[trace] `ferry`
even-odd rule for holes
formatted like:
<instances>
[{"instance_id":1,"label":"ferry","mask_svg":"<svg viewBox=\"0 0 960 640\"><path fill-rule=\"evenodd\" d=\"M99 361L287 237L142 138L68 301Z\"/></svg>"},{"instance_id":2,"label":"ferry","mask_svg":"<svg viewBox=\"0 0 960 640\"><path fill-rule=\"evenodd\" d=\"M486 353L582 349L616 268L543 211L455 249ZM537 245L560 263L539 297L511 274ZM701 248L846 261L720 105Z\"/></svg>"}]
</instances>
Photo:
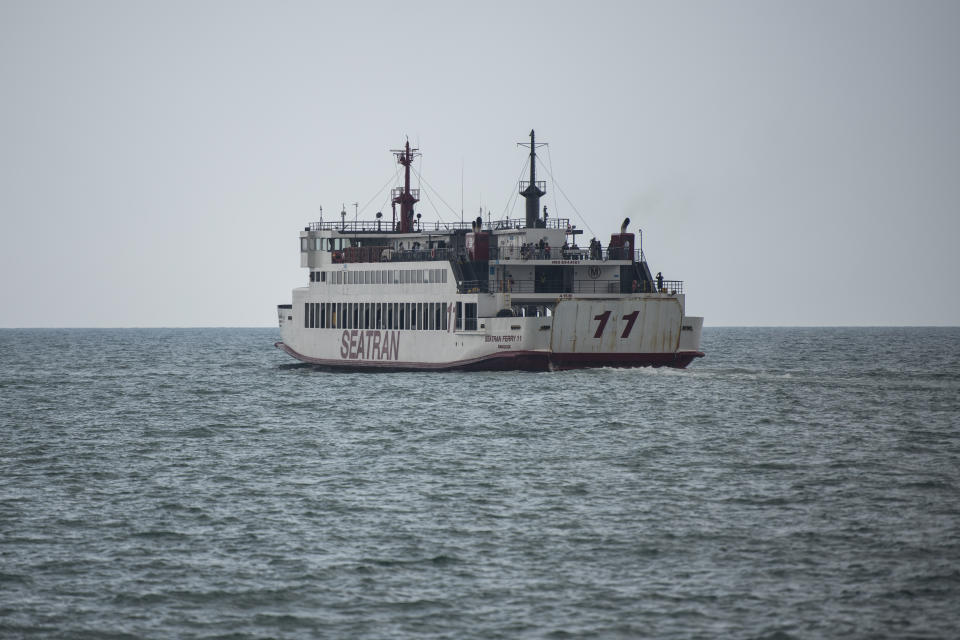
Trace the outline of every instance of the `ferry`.
<instances>
[{"instance_id":1,"label":"ferry","mask_svg":"<svg viewBox=\"0 0 960 640\"><path fill-rule=\"evenodd\" d=\"M404 173L403 185L391 189L392 219L387 222L379 211L373 220L333 220L313 222L300 231L300 266L308 270L308 283L292 291L292 303L277 305L281 340L274 345L299 361L336 369L389 371L420 370L561 370L591 367L684 367L705 354L700 349L703 317L686 315L684 283L653 275L626 219L605 247L596 237L583 247L582 234L568 219L550 216L539 200L546 192L546 182L537 179L537 143L534 131L529 133L529 178L519 183L519 195L525 199L525 219L425 223L415 211L421 190L411 187L411 166L420 152L407 141L403 149L391 150Z\"/></svg>"}]
</instances>

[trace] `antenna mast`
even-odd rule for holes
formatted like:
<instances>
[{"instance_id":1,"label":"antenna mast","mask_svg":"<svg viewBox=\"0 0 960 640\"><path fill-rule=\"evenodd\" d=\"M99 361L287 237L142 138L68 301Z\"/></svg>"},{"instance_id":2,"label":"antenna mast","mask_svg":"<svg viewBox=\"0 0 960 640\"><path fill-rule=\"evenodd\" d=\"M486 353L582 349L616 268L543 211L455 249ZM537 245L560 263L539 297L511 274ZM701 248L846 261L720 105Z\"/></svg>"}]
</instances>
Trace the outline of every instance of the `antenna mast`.
<instances>
[{"instance_id":1,"label":"antenna mast","mask_svg":"<svg viewBox=\"0 0 960 640\"><path fill-rule=\"evenodd\" d=\"M518 143L519 146L530 146L530 175L528 181L520 181L519 185L520 193L526 200L526 228L545 227L545 220L539 219L539 200L545 193L545 181L536 181L536 155L535 151L538 146L545 146L545 143L536 144L535 139L535 132L531 129L530 136L530 143Z\"/></svg>"},{"instance_id":2,"label":"antenna mast","mask_svg":"<svg viewBox=\"0 0 960 640\"><path fill-rule=\"evenodd\" d=\"M401 208L399 225L396 229L402 233L410 233L413 229L413 205L419 201L419 189L410 189L410 167L414 159L420 155L417 148L411 149L408 139L403 150L390 150L396 156L398 163L404 166L404 186L392 189L391 195L393 205L399 204Z\"/></svg>"}]
</instances>

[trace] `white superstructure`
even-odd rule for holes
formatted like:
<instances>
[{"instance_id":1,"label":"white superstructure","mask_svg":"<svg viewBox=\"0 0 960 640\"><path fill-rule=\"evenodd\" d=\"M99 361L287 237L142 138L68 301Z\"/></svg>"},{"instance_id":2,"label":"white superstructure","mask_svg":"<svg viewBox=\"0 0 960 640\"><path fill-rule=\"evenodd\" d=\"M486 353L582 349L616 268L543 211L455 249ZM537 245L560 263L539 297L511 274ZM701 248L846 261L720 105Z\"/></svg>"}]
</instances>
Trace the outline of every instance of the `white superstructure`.
<instances>
[{"instance_id":1,"label":"white superstructure","mask_svg":"<svg viewBox=\"0 0 960 640\"><path fill-rule=\"evenodd\" d=\"M620 233L613 234L607 247L594 240L584 249L576 245L580 232L562 218L539 217L539 198L544 192L545 183L535 181L536 143L531 131L530 180L521 183L521 193L527 200L526 220L421 225L414 220L413 206L420 195L410 187L409 170L417 149L395 150L399 163L405 167L405 184L393 191L394 221L334 222L314 222L300 233L301 265L309 270L308 285L294 290L292 304L278 305L281 340L277 346L301 361L332 367L383 369L557 369L604 366L685 366L704 353L698 351L703 318L686 316L682 282L653 277L625 222Z\"/></svg>"}]
</instances>

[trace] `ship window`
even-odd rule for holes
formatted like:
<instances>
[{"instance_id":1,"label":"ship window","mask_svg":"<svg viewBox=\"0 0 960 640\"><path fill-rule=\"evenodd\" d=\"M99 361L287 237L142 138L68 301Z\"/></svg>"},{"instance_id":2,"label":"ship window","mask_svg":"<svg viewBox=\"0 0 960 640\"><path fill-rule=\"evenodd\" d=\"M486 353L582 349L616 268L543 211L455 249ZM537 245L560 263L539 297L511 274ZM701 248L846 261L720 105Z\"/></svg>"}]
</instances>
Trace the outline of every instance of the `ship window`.
<instances>
[{"instance_id":1,"label":"ship window","mask_svg":"<svg viewBox=\"0 0 960 640\"><path fill-rule=\"evenodd\" d=\"M435 303L434 308L433 314L432 328L436 330L441 330L441 315L442 303Z\"/></svg>"},{"instance_id":2,"label":"ship window","mask_svg":"<svg viewBox=\"0 0 960 640\"><path fill-rule=\"evenodd\" d=\"M442 323L441 330L448 330L448 316L449 314L447 310L447 305L450 303L443 303L444 308L441 313Z\"/></svg>"},{"instance_id":3,"label":"ship window","mask_svg":"<svg viewBox=\"0 0 960 640\"><path fill-rule=\"evenodd\" d=\"M417 278L416 282L418 283L422 283L423 281L423 270L416 270L416 278Z\"/></svg>"},{"instance_id":4,"label":"ship window","mask_svg":"<svg viewBox=\"0 0 960 640\"><path fill-rule=\"evenodd\" d=\"M326 272L324 271L322 272L320 272L320 278L321 282L326 282Z\"/></svg>"},{"instance_id":5,"label":"ship window","mask_svg":"<svg viewBox=\"0 0 960 640\"><path fill-rule=\"evenodd\" d=\"M428 321L424 323L424 328L430 330L435 330L435 325L433 321L433 314L434 302L425 304L426 309L425 310L428 317Z\"/></svg>"},{"instance_id":6,"label":"ship window","mask_svg":"<svg viewBox=\"0 0 960 640\"><path fill-rule=\"evenodd\" d=\"M300 248L301 252L306 252L308 249L308 238L304 237L300 237L301 244L300 242L301 246Z\"/></svg>"},{"instance_id":7,"label":"ship window","mask_svg":"<svg viewBox=\"0 0 960 640\"><path fill-rule=\"evenodd\" d=\"M326 320L325 307L326 307L325 303L320 303L319 308L319 324L320 328L326 328Z\"/></svg>"},{"instance_id":8,"label":"ship window","mask_svg":"<svg viewBox=\"0 0 960 640\"><path fill-rule=\"evenodd\" d=\"M463 303L459 301L456 304L455 330L462 330L463 326Z\"/></svg>"},{"instance_id":9,"label":"ship window","mask_svg":"<svg viewBox=\"0 0 960 640\"><path fill-rule=\"evenodd\" d=\"M351 328L355 328L359 329L360 315L359 305L355 303L351 305L352 307L351 316L352 320L352 324Z\"/></svg>"},{"instance_id":10,"label":"ship window","mask_svg":"<svg viewBox=\"0 0 960 640\"><path fill-rule=\"evenodd\" d=\"M405 322L407 316L405 308L405 303L399 303L398 312L398 329L406 329Z\"/></svg>"},{"instance_id":11,"label":"ship window","mask_svg":"<svg viewBox=\"0 0 960 640\"><path fill-rule=\"evenodd\" d=\"M304 328L309 328L309 303L304 303Z\"/></svg>"},{"instance_id":12,"label":"ship window","mask_svg":"<svg viewBox=\"0 0 960 640\"><path fill-rule=\"evenodd\" d=\"M477 330L477 303L465 303L465 330L469 331L473 331Z\"/></svg>"},{"instance_id":13,"label":"ship window","mask_svg":"<svg viewBox=\"0 0 960 640\"><path fill-rule=\"evenodd\" d=\"M441 274L441 280L442 284L447 282L447 271L442 269Z\"/></svg>"}]
</instances>

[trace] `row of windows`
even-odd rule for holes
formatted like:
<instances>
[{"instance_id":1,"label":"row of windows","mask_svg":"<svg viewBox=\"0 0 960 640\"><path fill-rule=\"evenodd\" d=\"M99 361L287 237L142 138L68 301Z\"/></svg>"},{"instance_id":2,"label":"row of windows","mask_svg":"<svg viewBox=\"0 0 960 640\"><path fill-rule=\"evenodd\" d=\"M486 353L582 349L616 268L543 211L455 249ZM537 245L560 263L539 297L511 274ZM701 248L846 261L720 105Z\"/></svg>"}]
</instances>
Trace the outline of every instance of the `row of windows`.
<instances>
[{"instance_id":1,"label":"row of windows","mask_svg":"<svg viewBox=\"0 0 960 640\"><path fill-rule=\"evenodd\" d=\"M311 271L310 276L310 282L323 282L333 284L409 284L432 283L447 283L447 269L388 269L388 270L326 271Z\"/></svg>"},{"instance_id":2,"label":"row of windows","mask_svg":"<svg viewBox=\"0 0 960 640\"><path fill-rule=\"evenodd\" d=\"M360 246L359 241L353 241L349 238L325 238L314 237L316 238L300 237L301 252L305 252L310 250L321 251L329 251L342 250L354 246Z\"/></svg>"},{"instance_id":3,"label":"row of windows","mask_svg":"<svg viewBox=\"0 0 960 640\"><path fill-rule=\"evenodd\" d=\"M454 325L456 329L476 330L477 316L477 303L458 303L454 305L441 302L415 303L304 303L304 328L367 329L448 330L448 309L454 310Z\"/></svg>"}]
</instances>

